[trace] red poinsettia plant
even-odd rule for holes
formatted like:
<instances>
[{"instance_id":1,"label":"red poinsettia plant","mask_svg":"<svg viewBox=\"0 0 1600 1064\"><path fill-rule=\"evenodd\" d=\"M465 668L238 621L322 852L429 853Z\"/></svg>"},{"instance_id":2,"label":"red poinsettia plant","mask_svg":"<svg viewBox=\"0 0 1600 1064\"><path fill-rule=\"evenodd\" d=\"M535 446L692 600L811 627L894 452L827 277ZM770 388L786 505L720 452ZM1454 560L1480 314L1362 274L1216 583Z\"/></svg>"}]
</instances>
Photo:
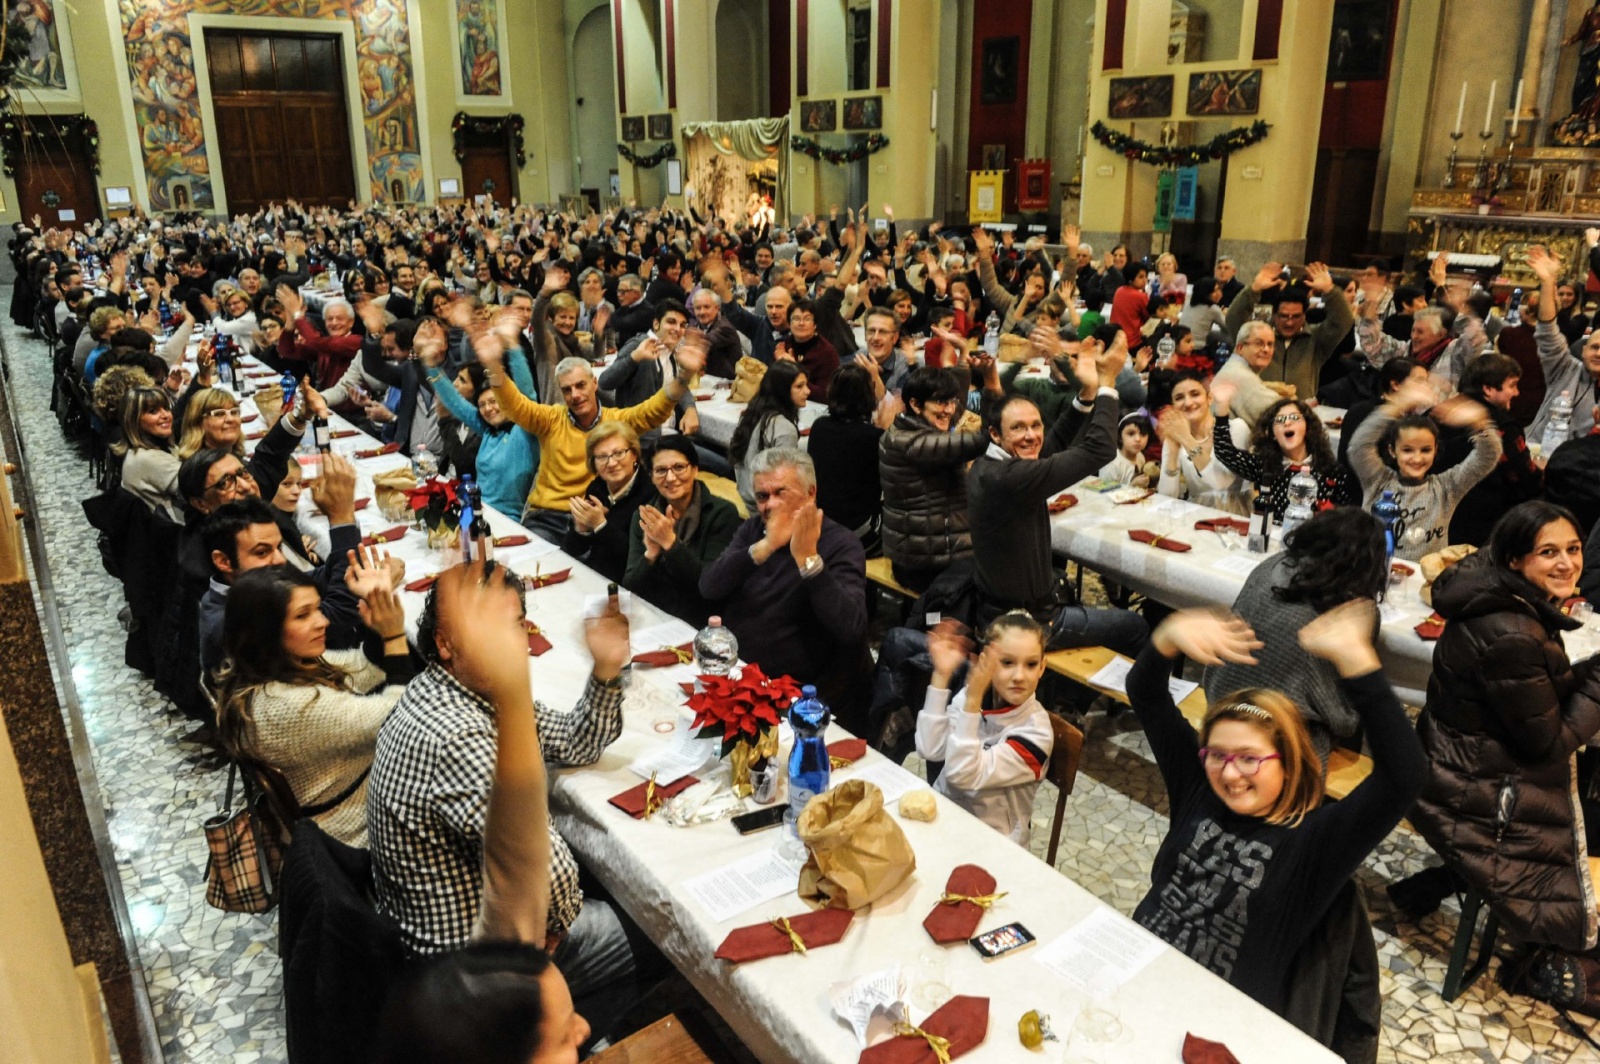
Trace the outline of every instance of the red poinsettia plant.
<instances>
[{"instance_id":1,"label":"red poinsettia plant","mask_svg":"<svg viewBox=\"0 0 1600 1064\"><path fill-rule=\"evenodd\" d=\"M411 509L428 528L438 527L453 522L459 518L461 512L459 498L460 481L453 481L440 477L434 477L407 491Z\"/></svg>"},{"instance_id":2,"label":"red poinsettia plant","mask_svg":"<svg viewBox=\"0 0 1600 1064\"><path fill-rule=\"evenodd\" d=\"M777 725L794 700L800 696L800 686L788 676L767 677L756 664L744 664L737 676L700 676L700 689L689 698L688 705L696 713L692 726L700 729L697 738L721 738L722 746L719 756L725 757L738 742L755 743Z\"/></svg>"}]
</instances>

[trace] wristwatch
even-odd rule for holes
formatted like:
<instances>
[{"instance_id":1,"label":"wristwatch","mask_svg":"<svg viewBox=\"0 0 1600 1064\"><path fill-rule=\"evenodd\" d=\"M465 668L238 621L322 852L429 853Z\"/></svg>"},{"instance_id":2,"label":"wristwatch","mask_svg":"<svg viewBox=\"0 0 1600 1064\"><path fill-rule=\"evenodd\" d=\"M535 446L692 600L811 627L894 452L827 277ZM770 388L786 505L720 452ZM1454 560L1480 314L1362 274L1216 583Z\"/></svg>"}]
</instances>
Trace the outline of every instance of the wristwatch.
<instances>
[{"instance_id":1,"label":"wristwatch","mask_svg":"<svg viewBox=\"0 0 1600 1064\"><path fill-rule=\"evenodd\" d=\"M824 567L823 559L817 554L812 554L799 564L800 575L802 579L810 579L822 571Z\"/></svg>"}]
</instances>

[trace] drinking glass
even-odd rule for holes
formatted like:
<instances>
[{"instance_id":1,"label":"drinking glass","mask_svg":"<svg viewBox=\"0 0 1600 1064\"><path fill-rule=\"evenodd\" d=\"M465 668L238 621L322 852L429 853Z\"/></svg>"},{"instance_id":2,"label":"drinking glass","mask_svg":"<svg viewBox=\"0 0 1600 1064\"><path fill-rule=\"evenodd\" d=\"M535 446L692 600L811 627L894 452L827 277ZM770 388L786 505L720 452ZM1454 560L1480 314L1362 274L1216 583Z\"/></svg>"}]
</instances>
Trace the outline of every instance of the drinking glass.
<instances>
[{"instance_id":1,"label":"drinking glass","mask_svg":"<svg viewBox=\"0 0 1600 1064\"><path fill-rule=\"evenodd\" d=\"M915 1005L930 1012L939 1008L954 996L949 984L948 967L949 958L945 949L941 947L930 947L919 951L912 997Z\"/></svg>"}]
</instances>

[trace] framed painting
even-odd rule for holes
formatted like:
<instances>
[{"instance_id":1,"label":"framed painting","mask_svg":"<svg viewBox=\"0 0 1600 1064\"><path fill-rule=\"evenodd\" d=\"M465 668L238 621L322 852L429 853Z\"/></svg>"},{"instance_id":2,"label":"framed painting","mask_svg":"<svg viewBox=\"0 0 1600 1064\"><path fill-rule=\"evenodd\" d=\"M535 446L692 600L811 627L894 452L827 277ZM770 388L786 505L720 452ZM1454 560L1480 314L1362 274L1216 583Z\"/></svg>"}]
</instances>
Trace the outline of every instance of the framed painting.
<instances>
[{"instance_id":1,"label":"framed painting","mask_svg":"<svg viewBox=\"0 0 1600 1064\"><path fill-rule=\"evenodd\" d=\"M844 130L877 130L882 128L882 97L874 95L848 98L844 100L843 125Z\"/></svg>"},{"instance_id":2,"label":"framed painting","mask_svg":"<svg viewBox=\"0 0 1600 1064\"><path fill-rule=\"evenodd\" d=\"M1111 78L1108 107L1108 116L1112 118L1138 118L1169 117L1172 113L1174 79L1172 75Z\"/></svg>"},{"instance_id":3,"label":"framed painting","mask_svg":"<svg viewBox=\"0 0 1600 1064\"><path fill-rule=\"evenodd\" d=\"M805 133L832 132L837 129L837 101L833 99L801 101L801 130Z\"/></svg>"},{"instance_id":4,"label":"framed painting","mask_svg":"<svg viewBox=\"0 0 1600 1064\"><path fill-rule=\"evenodd\" d=\"M622 116L621 121L621 139L627 143L634 143L645 140L646 130L644 116Z\"/></svg>"},{"instance_id":5,"label":"framed painting","mask_svg":"<svg viewBox=\"0 0 1600 1064\"><path fill-rule=\"evenodd\" d=\"M1210 71L1191 74L1189 78L1187 112L1191 117L1210 116L1252 115L1259 112L1262 74L1259 69L1234 71Z\"/></svg>"},{"instance_id":6,"label":"framed painting","mask_svg":"<svg viewBox=\"0 0 1600 1064\"><path fill-rule=\"evenodd\" d=\"M985 104L1008 104L1016 101L1020 46L1020 36L987 38L982 42L981 63L980 103Z\"/></svg>"},{"instance_id":7,"label":"framed painting","mask_svg":"<svg viewBox=\"0 0 1600 1064\"><path fill-rule=\"evenodd\" d=\"M1327 80L1331 82L1381 79L1386 75L1390 24L1390 0L1340 0L1334 7L1327 68Z\"/></svg>"},{"instance_id":8,"label":"framed painting","mask_svg":"<svg viewBox=\"0 0 1600 1064\"><path fill-rule=\"evenodd\" d=\"M458 67L457 80L457 103L485 104L489 103L510 104L509 73L505 68L505 50L508 39L505 22L505 6L508 0L454 0Z\"/></svg>"},{"instance_id":9,"label":"framed painting","mask_svg":"<svg viewBox=\"0 0 1600 1064\"><path fill-rule=\"evenodd\" d=\"M682 162L676 158L670 158L665 161L667 190L667 195L681 195L683 191Z\"/></svg>"},{"instance_id":10,"label":"framed painting","mask_svg":"<svg viewBox=\"0 0 1600 1064\"><path fill-rule=\"evenodd\" d=\"M9 46L21 55L11 87L20 102L76 102L81 99L66 7L60 0L6 0L6 20L9 39L23 43Z\"/></svg>"},{"instance_id":11,"label":"framed painting","mask_svg":"<svg viewBox=\"0 0 1600 1064\"><path fill-rule=\"evenodd\" d=\"M648 115L648 139L654 141L669 141L673 139L672 115L668 113Z\"/></svg>"},{"instance_id":12,"label":"framed painting","mask_svg":"<svg viewBox=\"0 0 1600 1064\"><path fill-rule=\"evenodd\" d=\"M1003 143L982 145L980 151L980 168L985 171L1000 171L1006 169L1007 151L1007 145Z\"/></svg>"}]
</instances>

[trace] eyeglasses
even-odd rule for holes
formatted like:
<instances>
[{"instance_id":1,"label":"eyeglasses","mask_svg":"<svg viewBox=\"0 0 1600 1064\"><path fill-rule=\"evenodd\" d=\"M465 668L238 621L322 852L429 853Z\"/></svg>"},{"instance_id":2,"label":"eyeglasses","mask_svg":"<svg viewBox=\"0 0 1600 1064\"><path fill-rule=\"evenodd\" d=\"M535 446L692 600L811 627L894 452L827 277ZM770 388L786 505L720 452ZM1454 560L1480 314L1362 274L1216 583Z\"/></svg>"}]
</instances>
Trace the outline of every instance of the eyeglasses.
<instances>
[{"instance_id":1,"label":"eyeglasses","mask_svg":"<svg viewBox=\"0 0 1600 1064\"><path fill-rule=\"evenodd\" d=\"M1259 755L1246 753L1229 754L1206 747L1199 750L1200 759L1207 770L1220 773L1231 763L1242 777L1253 777L1258 773L1264 763L1268 761L1282 759L1280 754Z\"/></svg>"},{"instance_id":2,"label":"eyeglasses","mask_svg":"<svg viewBox=\"0 0 1600 1064\"><path fill-rule=\"evenodd\" d=\"M653 477L663 479L670 477L675 478L681 478L689 474L692 467L689 463L680 462L671 465L654 467L652 471Z\"/></svg>"},{"instance_id":3,"label":"eyeglasses","mask_svg":"<svg viewBox=\"0 0 1600 1064\"><path fill-rule=\"evenodd\" d=\"M225 494L231 492L242 482L246 481L254 483L252 474L247 470L242 469L237 471L225 474L209 486L206 490Z\"/></svg>"},{"instance_id":4,"label":"eyeglasses","mask_svg":"<svg viewBox=\"0 0 1600 1064\"><path fill-rule=\"evenodd\" d=\"M1300 423L1304 420L1300 414L1296 413L1276 415L1273 419L1273 423L1280 426Z\"/></svg>"},{"instance_id":5,"label":"eyeglasses","mask_svg":"<svg viewBox=\"0 0 1600 1064\"><path fill-rule=\"evenodd\" d=\"M224 420L230 418L238 418L240 415L240 409L236 407L230 408L220 408L207 411L204 415L205 418L211 419Z\"/></svg>"},{"instance_id":6,"label":"eyeglasses","mask_svg":"<svg viewBox=\"0 0 1600 1064\"><path fill-rule=\"evenodd\" d=\"M596 464L608 464L619 461L634 452L628 449L624 449L616 451L604 453L595 453L592 458Z\"/></svg>"}]
</instances>

